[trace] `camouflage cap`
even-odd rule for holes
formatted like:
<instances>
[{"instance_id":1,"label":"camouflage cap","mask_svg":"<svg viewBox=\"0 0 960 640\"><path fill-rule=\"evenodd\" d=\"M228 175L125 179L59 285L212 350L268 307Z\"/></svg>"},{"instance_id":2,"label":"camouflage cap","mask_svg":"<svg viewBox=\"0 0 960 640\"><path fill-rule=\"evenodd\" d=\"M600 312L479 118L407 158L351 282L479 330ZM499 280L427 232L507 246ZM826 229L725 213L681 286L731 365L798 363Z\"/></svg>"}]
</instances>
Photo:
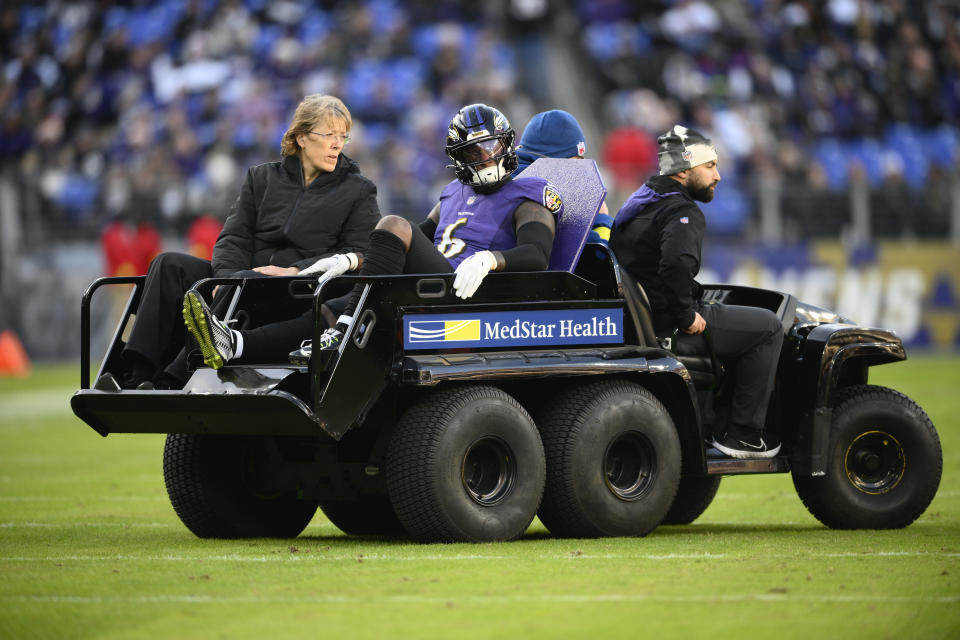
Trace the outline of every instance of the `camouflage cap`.
<instances>
[{"instance_id":1,"label":"camouflage cap","mask_svg":"<svg viewBox=\"0 0 960 640\"><path fill-rule=\"evenodd\" d=\"M657 140L659 147L659 165L660 175L671 175L717 159L717 154L712 141L696 131L676 124L670 131L659 136Z\"/></svg>"}]
</instances>

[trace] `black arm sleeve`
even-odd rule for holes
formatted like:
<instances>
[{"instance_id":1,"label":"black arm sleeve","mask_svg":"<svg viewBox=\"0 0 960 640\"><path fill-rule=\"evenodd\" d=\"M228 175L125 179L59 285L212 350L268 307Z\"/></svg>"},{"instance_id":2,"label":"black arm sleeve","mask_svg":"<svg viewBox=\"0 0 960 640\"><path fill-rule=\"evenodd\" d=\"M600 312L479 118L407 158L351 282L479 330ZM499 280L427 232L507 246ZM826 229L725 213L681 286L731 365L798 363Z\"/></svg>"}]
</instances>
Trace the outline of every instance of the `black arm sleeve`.
<instances>
[{"instance_id":1,"label":"black arm sleeve","mask_svg":"<svg viewBox=\"0 0 960 640\"><path fill-rule=\"evenodd\" d=\"M527 222L516 230L517 246L511 249L500 251L501 256L504 260L503 271L531 271L544 270L548 267L555 233L546 225L539 222Z\"/></svg>"},{"instance_id":2,"label":"black arm sleeve","mask_svg":"<svg viewBox=\"0 0 960 640\"><path fill-rule=\"evenodd\" d=\"M433 220L428 216L418 225L420 229L426 237L433 241L438 224L437 222Z\"/></svg>"}]
</instances>

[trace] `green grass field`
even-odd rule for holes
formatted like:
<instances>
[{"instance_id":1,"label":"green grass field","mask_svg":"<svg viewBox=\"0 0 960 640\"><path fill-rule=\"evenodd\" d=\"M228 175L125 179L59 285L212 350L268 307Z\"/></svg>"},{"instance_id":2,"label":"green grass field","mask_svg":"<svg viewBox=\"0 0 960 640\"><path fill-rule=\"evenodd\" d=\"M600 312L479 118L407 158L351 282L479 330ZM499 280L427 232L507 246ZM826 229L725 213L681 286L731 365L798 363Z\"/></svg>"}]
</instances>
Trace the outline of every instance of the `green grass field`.
<instances>
[{"instance_id":1,"label":"green grass field","mask_svg":"<svg viewBox=\"0 0 960 640\"><path fill-rule=\"evenodd\" d=\"M183 527L167 501L161 470L163 436L100 436L72 415L67 399L79 384L78 367L38 367L27 380L0 378L0 639L39 638L492 638L757 638L960 638L960 358L916 355L906 362L874 368L870 381L903 390L928 411L939 431L944 451L944 476L936 499L918 521L902 531L832 531L806 513L787 475L725 478L713 506L693 525L661 528L642 539L561 540L552 538L537 522L520 542L499 544L424 545L344 536L319 514L299 539L199 540Z\"/></svg>"}]
</instances>

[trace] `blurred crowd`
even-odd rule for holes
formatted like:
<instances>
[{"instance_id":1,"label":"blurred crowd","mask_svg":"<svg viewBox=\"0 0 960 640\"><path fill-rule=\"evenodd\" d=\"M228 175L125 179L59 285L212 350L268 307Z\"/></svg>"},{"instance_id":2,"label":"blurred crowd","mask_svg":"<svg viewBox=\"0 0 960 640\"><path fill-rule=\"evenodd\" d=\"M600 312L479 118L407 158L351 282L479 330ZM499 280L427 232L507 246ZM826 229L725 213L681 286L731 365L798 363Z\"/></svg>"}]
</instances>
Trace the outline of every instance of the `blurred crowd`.
<instances>
[{"instance_id":1,"label":"blurred crowd","mask_svg":"<svg viewBox=\"0 0 960 640\"><path fill-rule=\"evenodd\" d=\"M647 155L655 153L654 136L679 120L712 135L722 153L723 197L718 196L711 225L739 233L761 205L756 201L765 183L779 189L782 214L798 236L836 235L850 219L844 197L852 184L868 187L873 233L884 236L940 236L947 234L950 220L950 190L957 167L960 114L960 4L938 0L685 0L640 3L623 0L578 0L578 11L584 25L582 43L600 79L605 121L612 130L606 145L608 163L621 158L643 162L642 141ZM616 138L626 133L638 142L617 146ZM620 189L631 189L629 170Z\"/></svg>"},{"instance_id":2,"label":"blurred crowd","mask_svg":"<svg viewBox=\"0 0 960 640\"><path fill-rule=\"evenodd\" d=\"M609 178L612 210L655 169L655 135L682 121L713 137L723 155L723 188L712 206L712 230L738 237L748 233L762 204L763 185L772 186L790 235L836 235L849 221L848 191L852 183L869 186L875 233L883 235L945 235L948 228L960 122L960 9L939 0L681 0L639 3L626 0L500 0L487 3L441 0L166 0L118 3L92 0L85 2L8 3L0 11L0 128L0 170L17 184L28 239L99 238L111 227L136 231L147 224L167 236L210 238L212 224L226 216L247 167L279 157L279 140L299 99L313 92L341 96L354 114L353 139L345 151L379 187L381 210L420 219L452 176L441 143L450 117L461 104L483 100L507 112L519 134L535 110L574 107L557 103L544 59L544 40L554 38L574 49L589 92L576 116L602 135L591 150ZM574 39L557 24L561 15L577 22Z\"/></svg>"},{"instance_id":3,"label":"blurred crowd","mask_svg":"<svg viewBox=\"0 0 960 640\"><path fill-rule=\"evenodd\" d=\"M41 4L7 4L0 11L0 47L2 51L0 165L19 184L26 229L47 238L98 237L107 227L111 240L124 237L118 227L131 228L124 241L154 246L135 237L144 224L180 236L227 213L247 167L279 158L279 142L297 103L308 93L330 93L344 98L355 120L351 143L345 150L379 186L381 210L422 218L432 205L441 186L452 177L441 145L451 113L470 101L490 101L523 122L533 113L533 102L518 86L515 50L504 38L527 18L509 13L492 20L466 2L329 1L315 4L285 0L162 0L158 2L49 2Z\"/></svg>"}]
</instances>

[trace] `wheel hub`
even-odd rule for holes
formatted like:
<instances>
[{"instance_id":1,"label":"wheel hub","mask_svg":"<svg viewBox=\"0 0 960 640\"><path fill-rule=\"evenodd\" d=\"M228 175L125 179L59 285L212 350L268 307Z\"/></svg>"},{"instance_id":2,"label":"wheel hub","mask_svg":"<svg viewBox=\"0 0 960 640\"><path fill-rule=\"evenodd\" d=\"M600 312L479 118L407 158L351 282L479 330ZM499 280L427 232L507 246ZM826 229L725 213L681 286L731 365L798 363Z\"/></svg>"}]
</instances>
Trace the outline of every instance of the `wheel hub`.
<instances>
[{"instance_id":1,"label":"wheel hub","mask_svg":"<svg viewBox=\"0 0 960 640\"><path fill-rule=\"evenodd\" d=\"M475 502L484 506L492 506L500 502L511 490L517 474L515 459L509 446L500 438L489 436L476 441L468 447L463 459L461 471L461 478L464 489Z\"/></svg>"},{"instance_id":2,"label":"wheel hub","mask_svg":"<svg viewBox=\"0 0 960 640\"><path fill-rule=\"evenodd\" d=\"M844 460L845 472L852 485L864 493L876 495L890 492L902 480L905 470L905 459L903 447L892 435L881 431L869 431L858 435L848 447Z\"/></svg>"},{"instance_id":3,"label":"wheel hub","mask_svg":"<svg viewBox=\"0 0 960 640\"><path fill-rule=\"evenodd\" d=\"M605 453L604 462L605 481L609 490L620 499L630 501L640 499L651 484L656 470L656 460L655 449L643 435L637 432L628 432L620 435L610 443Z\"/></svg>"}]
</instances>

